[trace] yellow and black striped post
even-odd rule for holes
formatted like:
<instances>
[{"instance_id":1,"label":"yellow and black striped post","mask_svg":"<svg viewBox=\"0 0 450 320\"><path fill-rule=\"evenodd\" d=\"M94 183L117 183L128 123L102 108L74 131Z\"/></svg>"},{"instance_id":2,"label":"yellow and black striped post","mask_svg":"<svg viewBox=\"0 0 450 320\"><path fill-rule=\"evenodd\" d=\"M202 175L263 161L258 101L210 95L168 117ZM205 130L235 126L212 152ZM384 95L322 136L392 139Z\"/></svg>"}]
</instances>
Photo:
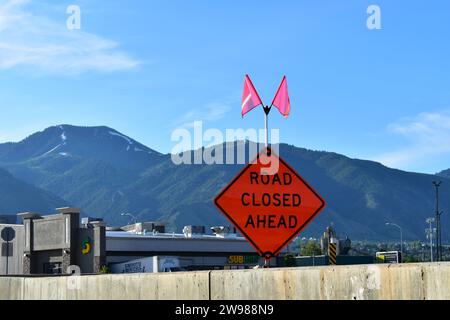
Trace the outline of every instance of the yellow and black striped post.
<instances>
[{"instance_id":1,"label":"yellow and black striped post","mask_svg":"<svg viewBox=\"0 0 450 320\"><path fill-rule=\"evenodd\" d=\"M328 249L329 263L331 265L336 265L337 248L336 243L329 243Z\"/></svg>"}]
</instances>

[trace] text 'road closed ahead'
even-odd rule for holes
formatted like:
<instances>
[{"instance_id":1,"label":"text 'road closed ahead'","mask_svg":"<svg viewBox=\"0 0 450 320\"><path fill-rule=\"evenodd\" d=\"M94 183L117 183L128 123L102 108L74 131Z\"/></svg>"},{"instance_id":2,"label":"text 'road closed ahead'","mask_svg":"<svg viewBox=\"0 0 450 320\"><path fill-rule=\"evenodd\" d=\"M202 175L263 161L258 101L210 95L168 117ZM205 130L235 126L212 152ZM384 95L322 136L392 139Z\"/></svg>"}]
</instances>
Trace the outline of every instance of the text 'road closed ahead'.
<instances>
[{"instance_id":1,"label":"text 'road closed ahead'","mask_svg":"<svg viewBox=\"0 0 450 320\"><path fill-rule=\"evenodd\" d=\"M251 192L243 192L241 198L241 202L243 206L249 206L253 208L263 207L265 214L253 214L250 211L244 228L289 228L293 229L297 228L298 222L296 215L272 214L272 207L280 207L284 208L291 207L299 207L301 204L301 195L297 193L270 192L273 186L281 187L291 185L293 179L291 173L286 172L281 175L278 172L272 175L264 174L260 172L250 171L249 173L250 181L249 185L253 188L262 185L267 186L266 192L261 193Z\"/></svg>"}]
</instances>

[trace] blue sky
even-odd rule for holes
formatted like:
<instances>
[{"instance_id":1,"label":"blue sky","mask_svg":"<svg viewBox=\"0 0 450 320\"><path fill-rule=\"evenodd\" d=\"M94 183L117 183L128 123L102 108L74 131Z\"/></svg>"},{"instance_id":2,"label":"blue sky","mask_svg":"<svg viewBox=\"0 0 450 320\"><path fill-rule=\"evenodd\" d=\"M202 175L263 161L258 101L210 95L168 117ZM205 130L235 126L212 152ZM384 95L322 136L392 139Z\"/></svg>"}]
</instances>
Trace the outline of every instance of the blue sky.
<instances>
[{"instance_id":1,"label":"blue sky","mask_svg":"<svg viewBox=\"0 0 450 320\"><path fill-rule=\"evenodd\" d=\"M367 1L363 0L291 1L169 1L67 1L0 0L0 142L19 140L34 132L55 124L104 125L112 127L161 152L170 152L175 143L170 140L171 132L196 120L204 121L204 128L260 128L263 124L263 112L255 109L242 120L240 110L243 75L248 72L265 104L270 102L283 75L287 76L292 107L289 120L274 112L270 116L270 127L279 128L282 142L318 150L333 151L357 158L377 160L391 167L414 171L433 173L450 167L450 3L446 1ZM81 30L66 29L67 7L73 3L81 8ZM366 28L367 6L377 4L381 10L381 31Z\"/></svg>"}]
</instances>

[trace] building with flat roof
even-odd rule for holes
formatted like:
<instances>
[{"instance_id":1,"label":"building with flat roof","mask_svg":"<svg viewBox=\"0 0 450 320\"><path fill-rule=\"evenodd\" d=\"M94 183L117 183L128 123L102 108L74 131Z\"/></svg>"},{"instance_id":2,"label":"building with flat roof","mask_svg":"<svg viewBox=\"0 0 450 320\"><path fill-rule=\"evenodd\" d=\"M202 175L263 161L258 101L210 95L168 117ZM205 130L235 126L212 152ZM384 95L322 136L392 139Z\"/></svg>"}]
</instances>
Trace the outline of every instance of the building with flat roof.
<instances>
[{"instance_id":1,"label":"building with flat roof","mask_svg":"<svg viewBox=\"0 0 450 320\"><path fill-rule=\"evenodd\" d=\"M180 267L186 270L234 269L252 267L265 262L256 253L254 248L247 242L245 238L237 236L236 234L214 235L199 234L193 235L170 233L156 233L150 232L138 234L133 232L113 231L106 231L106 260L108 264L112 264L146 257L157 256L166 256L177 257L180 263Z\"/></svg>"},{"instance_id":2,"label":"building with flat roof","mask_svg":"<svg viewBox=\"0 0 450 320\"><path fill-rule=\"evenodd\" d=\"M17 214L23 224L0 224L0 233L9 235L1 238L0 274L43 274L68 273L78 270L83 274L98 273L107 269L116 270L112 266L151 257L168 258L177 261L177 267L181 270L203 270L248 268L264 264L264 260L256 254L255 249L242 237L237 235L233 228L220 226L210 228L213 233L207 234L204 226L185 226L182 233L166 233L164 224L153 222L142 222L120 227L106 227L104 222L97 218L83 218L80 223L80 210L76 208L57 208L57 214L49 215L28 212ZM269 265L276 266L276 259L272 259ZM13 229L14 237L9 237Z\"/></svg>"}]
</instances>

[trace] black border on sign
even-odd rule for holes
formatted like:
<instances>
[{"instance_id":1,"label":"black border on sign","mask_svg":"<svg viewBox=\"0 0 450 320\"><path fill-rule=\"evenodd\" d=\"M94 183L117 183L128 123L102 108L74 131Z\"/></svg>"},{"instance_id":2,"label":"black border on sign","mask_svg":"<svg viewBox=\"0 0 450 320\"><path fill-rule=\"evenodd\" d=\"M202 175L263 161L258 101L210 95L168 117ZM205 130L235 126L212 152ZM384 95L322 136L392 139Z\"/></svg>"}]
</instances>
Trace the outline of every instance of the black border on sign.
<instances>
[{"instance_id":1,"label":"black border on sign","mask_svg":"<svg viewBox=\"0 0 450 320\"><path fill-rule=\"evenodd\" d=\"M276 156L299 180L303 182L306 186L322 203L322 204L293 234L277 249L273 253L269 253L268 260L274 256L278 255L281 250L299 233L310 223L325 206L325 201L304 179L290 166L279 156L272 151L270 147L267 147L256 156L251 162L247 164L227 186L215 197L213 201L215 205L227 218L245 237L262 257L268 254L264 253L256 244L227 213L219 204L218 201L223 194L248 170L251 166L259 160L260 155L264 152L270 152L271 156Z\"/></svg>"}]
</instances>

